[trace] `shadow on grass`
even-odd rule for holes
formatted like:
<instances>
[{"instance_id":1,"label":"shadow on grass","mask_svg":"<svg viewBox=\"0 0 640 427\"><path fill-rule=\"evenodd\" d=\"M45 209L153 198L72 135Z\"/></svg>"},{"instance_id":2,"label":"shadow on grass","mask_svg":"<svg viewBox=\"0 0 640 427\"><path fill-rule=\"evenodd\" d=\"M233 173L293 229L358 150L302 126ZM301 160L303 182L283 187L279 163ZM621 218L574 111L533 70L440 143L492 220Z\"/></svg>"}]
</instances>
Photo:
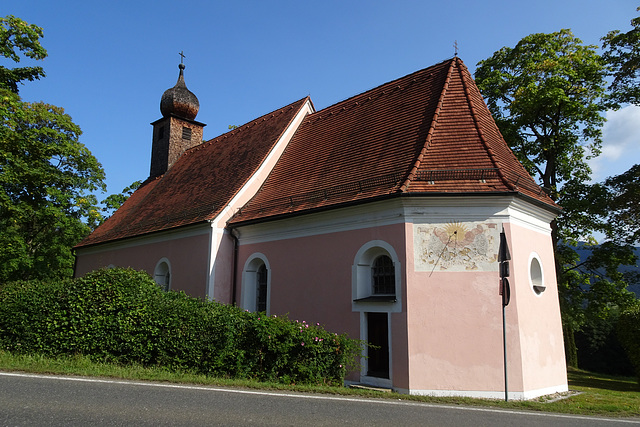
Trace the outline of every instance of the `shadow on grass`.
<instances>
[{"instance_id":1,"label":"shadow on grass","mask_svg":"<svg viewBox=\"0 0 640 427\"><path fill-rule=\"evenodd\" d=\"M569 386L575 386L579 387L603 389L612 391L627 392L640 392L640 385L634 378L614 377L610 377L573 369L569 368L568 375Z\"/></svg>"}]
</instances>

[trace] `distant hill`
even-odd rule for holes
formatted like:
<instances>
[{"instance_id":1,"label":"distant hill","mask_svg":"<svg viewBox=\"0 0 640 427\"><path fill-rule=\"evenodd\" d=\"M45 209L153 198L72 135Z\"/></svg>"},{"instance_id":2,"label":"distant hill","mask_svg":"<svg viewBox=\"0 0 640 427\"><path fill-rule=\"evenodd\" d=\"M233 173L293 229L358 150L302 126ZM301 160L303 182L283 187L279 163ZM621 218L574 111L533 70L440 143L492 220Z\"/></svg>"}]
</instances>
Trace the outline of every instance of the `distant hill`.
<instances>
[{"instance_id":1,"label":"distant hill","mask_svg":"<svg viewBox=\"0 0 640 427\"><path fill-rule=\"evenodd\" d=\"M585 248L581 245L575 249L580 256L582 262L584 261L590 253L590 250ZM621 271L625 272L628 271L635 271L640 273L640 266L638 263L634 266L625 266L621 267ZM640 298L640 283L633 285L631 285L627 288L631 291L635 293L637 298ZM637 247L633 250L640 260L640 247Z\"/></svg>"}]
</instances>

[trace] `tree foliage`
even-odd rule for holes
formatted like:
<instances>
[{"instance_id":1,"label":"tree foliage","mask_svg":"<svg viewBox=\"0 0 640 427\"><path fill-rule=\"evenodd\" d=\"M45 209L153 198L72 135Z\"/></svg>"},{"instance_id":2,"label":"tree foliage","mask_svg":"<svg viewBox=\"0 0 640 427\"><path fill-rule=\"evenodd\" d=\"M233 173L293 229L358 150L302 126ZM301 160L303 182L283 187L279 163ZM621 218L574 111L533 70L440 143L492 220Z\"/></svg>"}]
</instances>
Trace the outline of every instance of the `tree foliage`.
<instances>
[{"instance_id":1,"label":"tree foliage","mask_svg":"<svg viewBox=\"0 0 640 427\"><path fill-rule=\"evenodd\" d=\"M622 174L608 178L601 187L603 188L609 199L607 215L606 221L607 225L607 234L612 240L621 241L631 245L636 244L640 241L640 164L633 166L627 171Z\"/></svg>"},{"instance_id":2,"label":"tree foliage","mask_svg":"<svg viewBox=\"0 0 640 427\"><path fill-rule=\"evenodd\" d=\"M621 314L617 327L618 334L620 341L625 348L629 357L629 358L635 369L639 384L640 384L640 304L636 304Z\"/></svg>"},{"instance_id":3,"label":"tree foliage","mask_svg":"<svg viewBox=\"0 0 640 427\"><path fill-rule=\"evenodd\" d=\"M559 185L570 180L586 181L591 173L586 161L588 155L599 153L601 141L601 127L604 122L603 113L607 107L601 102L606 88L606 69L594 46L585 45L568 30L562 30L551 34L533 34L524 38L513 48L505 47L494 53L492 57L480 62L475 74L476 81L508 144L531 173L539 177L544 189L555 200L559 200Z\"/></svg>"},{"instance_id":4,"label":"tree foliage","mask_svg":"<svg viewBox=\"0 0 640 427\"><path fill-rule=\"evenodd\" d=\"M585 45L567 29L548 34L533 34L524 38L513 48L504 47L479 64L475 75L476 81L505 139L520 160L550 196L563 207L563 212L552 225L558 284L564 329L569 345L566 350L571 365L576 359L573 333L587 323L607 318L613 308L626 308L635 301L633 294L627 291L628 278L618 272L620 265L635 265L636 259L631 247L611 242L598 246L592 236L594 232L604 232L611 229L609 218L611 186L588 184L591 174L587 159L600 153L604 110L614 105L607 96L607 77L609 70L605 61L596 51L596 46ZM581 253L575 250L580 243Z\"/></svg>"},{"instance_id":5,"label":"tree foliage","mask_svg":"<svg viewBox=\"0 0 640 427\"><path fill-rule=\"evenodd\" d=\"M577 330L585 323L594 324L606 319L612 309L624 309L634 303L635 297L626 287L640 282L640 274L632 268L621 269L622 266L637 266L638 259L633 248L640 238L640 165L636 165L623 174L609 178L601 183L570 182L563 187L563 213L561 223L563 240L557 247L557 256L560 261L558 274L563 320ZM592 239L580 241L594 231L603 233L608 239L600 245ZM576 246L581 254L575 251Z\"/></svg>"},{"instance_id":6,"label":"tree foliage","mask_svg":"<svg viewBox=\"0 0 640 427\"><path fill-rule=\"evenodd\" d=\"M21 61L21 53L26 57L31 59L38 60L44 59L47 55L47 51L40 45L39 39L43 37L43 29L33 24L29 24L14 16L10 15L5 17L0 17L0 55L16 63ZM18 84L25 80L33 81L45 76L43 68L38 66L9 68L0 66L0 88L7 89L14 93L19 93Z\"/></svg>"},{"instance_id":7,"label":"tree foliage","mask_svg":"<svg viewBox=\"0 0 640 427\"><path fill-rule=\"evenodd\" d=\"M102 209L103 214L102 215L101 223L105 221L117 210L121 207L128 198L142 185L142 181L134 181L133 183L123 189L121 193L109 195L106 199L101 202L104 206Z\"/></svg>"},{"instance_id":8,"label":"tree foliage","mask_svg":"<svg viewBox=\"0 0 640 427\"><path fill-rule=\"evenodd\" d=\"M41 102L24 102L17 93L17 80L11 70L2 69L0 84L0 281L35 278L71 276L74 260L71 247L87 234L100 218L96 198L90 192L99 189L104 190L104 172L98 161L79 140L81 130L61 108ZM11 33L3 26L1 53L14 60L19 59L15 50L24 50L25 56L40 59L46 56L46 51L40 47L38 39L42 33L40 29L11 16L3 19L5 26L10 22ZM25 71L27 81L45 75L37 70L30 74Z\"/></svg>"},{"instance_id":9,"label":"tree foliage","mask_svg":"<svg viewBox=\"0 0 640 427\"><path fill-rule=\"evenodd\" d=\"M611 72L613 79L610 89L612 99L618 102L640 105L640 16L631 20L632 29L624 33L619 30L610 31L606 36L602 38L604 51L603 58L611 67Z\"/></svg>"}]
</instances>

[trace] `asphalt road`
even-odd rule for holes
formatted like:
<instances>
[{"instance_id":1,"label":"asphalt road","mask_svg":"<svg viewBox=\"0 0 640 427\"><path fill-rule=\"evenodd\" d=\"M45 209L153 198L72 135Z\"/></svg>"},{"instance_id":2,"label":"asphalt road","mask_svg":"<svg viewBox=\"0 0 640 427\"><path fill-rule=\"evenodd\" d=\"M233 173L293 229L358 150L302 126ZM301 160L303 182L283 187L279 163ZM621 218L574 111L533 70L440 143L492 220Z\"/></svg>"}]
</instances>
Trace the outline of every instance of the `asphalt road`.
<instances>
[{"instance_id":1,"label":"asphalt road","mask_svg":"<svg viewBox=\"0 0 640 427\"><path fill-rule=\"evenodd\" d=\"M345 398L334 396L284 393L148 382L141 382L0 372L0 426L74 426L79 425L134 426L265 425L288 426L382 425L415 426L569 426L619 426L640 425L640 420L619 420L480 408L441 406L384 399Z\"/></svg>"}]
</instances>

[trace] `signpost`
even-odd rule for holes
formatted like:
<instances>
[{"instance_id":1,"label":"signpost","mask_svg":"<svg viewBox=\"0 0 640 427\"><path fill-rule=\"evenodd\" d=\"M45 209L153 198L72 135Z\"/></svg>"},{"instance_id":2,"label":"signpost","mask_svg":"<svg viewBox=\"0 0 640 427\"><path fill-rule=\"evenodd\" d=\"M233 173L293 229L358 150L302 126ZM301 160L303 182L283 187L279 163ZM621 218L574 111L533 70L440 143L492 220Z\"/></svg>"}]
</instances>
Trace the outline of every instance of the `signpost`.
<instances>
[{"instance_id":1,"label":"signpost","mask_svg":"<svg viewBox=\"0 0 640 427\"><path fill-rule=\"evenodd\" d=\"M510 272L510 266L509 262L511 259L510 252L508 247L504 226L500 236L500 241L498 257L500 277L500 293L502 297L502 312L503 334L503 346L504 368L505 392L505 401L508 401L508 387L507 364L506 335L506 322L505 309L510 301L510 285L508 279Z\"/></svg>"}]
</instances>

